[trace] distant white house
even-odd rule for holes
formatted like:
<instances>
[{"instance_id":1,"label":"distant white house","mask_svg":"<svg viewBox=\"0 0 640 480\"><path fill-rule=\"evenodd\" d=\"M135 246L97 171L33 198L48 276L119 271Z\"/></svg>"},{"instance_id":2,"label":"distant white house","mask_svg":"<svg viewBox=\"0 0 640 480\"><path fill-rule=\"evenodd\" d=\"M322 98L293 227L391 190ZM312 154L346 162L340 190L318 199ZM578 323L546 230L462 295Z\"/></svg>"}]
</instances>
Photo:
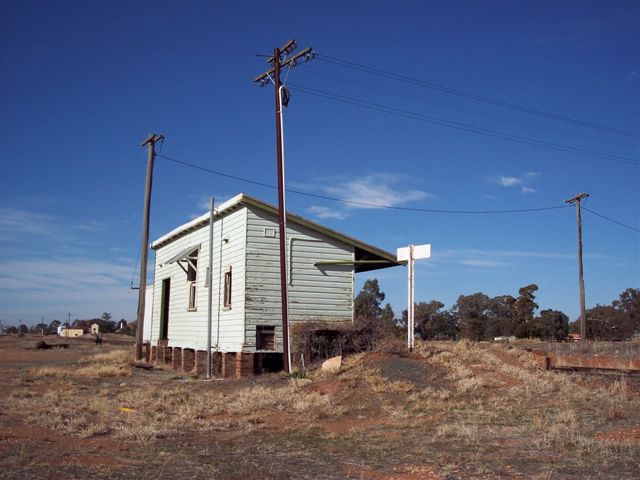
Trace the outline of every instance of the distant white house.
<instances>
[{"instance_id":1,"label":"distant white house","mask_svg":"<svg viewBox=\"0 0 640 480\"><path fill-rule=\"evenodd\" d=\"M155 251L154 280L152 290L147 291L147 311L152 313L145 319L144 336L152 345L199 350L206 350L207 336L208 289L212 287L212 348L219 352L282 352L282 346L278 219L276 207L244 194L240 194L218 207L214 218L212 286L206 283L209 260L209 213L203 215L177 228L153 242L151 246ZM289 318L291 323L306 321L348 322L353 320L354 273L400 265L393 254L294 214L288 213L287 218L287 282L289 302Z\"/></svg>"},{"instance_id":2,"label":"distant white house","mask_svg":"<svg viewBox=\"0 0 640 480\"><path fill-rule=\"evenodd\" d=\"M83 335L84 335L84 330L81 328L64 327L61 329L59 329L59 336L66 337L79 337Z\"/></svg>"}]
</instances>

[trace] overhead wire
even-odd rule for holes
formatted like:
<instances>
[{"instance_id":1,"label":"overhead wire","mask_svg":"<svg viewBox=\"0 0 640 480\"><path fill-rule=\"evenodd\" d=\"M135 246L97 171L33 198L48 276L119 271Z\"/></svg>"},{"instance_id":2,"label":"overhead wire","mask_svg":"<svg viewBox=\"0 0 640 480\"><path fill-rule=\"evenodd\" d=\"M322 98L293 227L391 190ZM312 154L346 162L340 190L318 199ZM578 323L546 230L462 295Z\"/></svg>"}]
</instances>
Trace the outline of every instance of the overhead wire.
<instances>
[{"instance_id":1,"label":"overhead wire","mask_svg":"<svg viewBox=\"0 0 640 480\"><path fill-rule=\"evenodd\" d=\"M594 141L623 146L636 146L637 143L628 142L598 137L588 134L540 124L523 120L519 120L501 115L476 110L449 102L404 92L397 89L385 87L375 83L356 79L332 72L328 73L312 66L307 66L303 72L310 71L315 75L337 80L341 82L388 94L402 98L418 101L425 104L437 106L443 108L476 116L495 120L516 125L548 132L571 136L578 138L585 138Z\"/></svg>"},{"instance_id":2,"label":"overhead wire","mask_svg":"<svg viewBox=\"0 0 640 480\"><path fill-rule=\"evenodd\" d=\"M594 215L604 219L608 221L618 225L636 232L640 233L640 229L621 222L604 215L588 208L583 205L582 204L582 209Z\"/></svg>"},{"instance_id":3,"label":"overhead wire","mask_svg":"<svg viewBox=\"0 0 640 480\"><path fill-rule=\"evenodd\" d=\"M525 213L555 210L569 208L569 205L562 205L532 208L518 209L490 210L457 210L431 209L412 207L405 207L350 200L291 189L287 188L286 192L319 199L367 207L379 208L402 211L429 213L454 214L494 214ZM271 189L277 190L277 186L238 176L222 172L164 155L157 154L157 156L175 163L195 169L238 181L247 183Z\"/></svg>"},{"instance_id":4,"label":"overhead wire","mask_svg":"<svg viewBox=\"0 0 640 480\"><path fill-rule=\"evenodd\" d=\"M507 133L444 119L363 100L296 84L289 83L292 89L305 93L353 105L420 121L462 130L469 132L536 146L543 147L565 152L614 161L635 166L640 166L640 162L636 159L618 155L592 151L584 149Z\"/></svg>"},{"instance_id":5,"label":"overhead wire","mask_svg":"<svg viewBox=\"0 0 640 480\"><path fill-rule=\"evenodd\" d=\"M573 118L563 115L545 111L473 93L424 80L349 61L328 55L317 53L316 56L319 60L344 67L403 82L432 89L446 93L463 97L535 115L566 122L581 126L635 138L640 138L640 134L606 126Z\"/></svg>"}]
</instances>

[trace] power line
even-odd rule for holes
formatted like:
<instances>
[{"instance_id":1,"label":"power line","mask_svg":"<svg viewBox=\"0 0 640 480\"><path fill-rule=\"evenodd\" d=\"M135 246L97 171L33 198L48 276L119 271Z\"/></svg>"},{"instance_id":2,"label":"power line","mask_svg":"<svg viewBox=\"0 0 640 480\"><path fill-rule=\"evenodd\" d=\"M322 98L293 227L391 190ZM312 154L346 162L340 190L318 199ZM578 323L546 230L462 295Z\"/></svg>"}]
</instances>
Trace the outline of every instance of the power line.
<instances>
[{"instance_id":1,"label":"power line","mask_svg":"<svg viewBox=\"0 0 640 480\"><path fill-rule=\"evenodd\" d=\"M430 82L395 73L345 60L323 54L317 54L318 59L337 65L396 80L411 84L428 88L463 97L531 114L567 122L586 127L635 138L640 138L640 134L593 123L557 114L488 97Z\"/></svg>"},{"instance_id":2,"label":"power line","mask_svg":"<svg viewBox=\"0 0 640 480\"><path fill-rule=\"evenodd\" d=\"M636 143L621 141L598 137L585 133L553 127L523 120L519 120L501 115L478 111L471 108L461 106L453 103L403 92L396 89L387 88L375 83L354 79L354 78L333 73L328 73L313 67L308 67L314 74L372 90L387 93L399 97L419 101L426 104L437 106L451 110L470 114L476 116L493 119L503 122L544 131L581 138L585 138L595 141L624 146L636 146Z\"/></svg>"},{"instance_id":3,"label":"power line","mask_svg":"<svg viewBox=\"0 0 640 480\"><path fill-rule=\"evenodd\" d=\"M612 154L602 153L530 138L452 121L371 102L312 88L290 83L293 89L313 95L378 111L416 120L489 136L526 144L548 148L565 152L609 160L636 166L640 165L636 159Z\"/></svg>"},{"instance_id":4,"label":"power line","mask_svg":"<svg viewBox=\"0 0 640 480\"><path fill-rule=\"evenodd\" d=\"M583 209L588 212L592 214L602 218L606 220L636 232L640 233L640 229L634 227L623 223L611 218L599 213L587 208L583 205L582 208Z\"/></svg>"},{"instance_id":5,"label":"power line","mask_svg":"<svg viewBox=\"0 0 640 480\"><path fill-rule=\"evenodd\" d=\"M306 192L290 189L286 189L287 192L299 195L347 204L369 207L389 209L392 210L428 213L455 214L493 214L526 213L563 209L569 206L563 205L522 209L494 210L454 210L432 209L409 207L403 207L356 201ZM175 163L195 169L238 181L247 183L271 189L277 190L277 186L237 176L207 168L164 155L156 154L156 157L165 159Z\"/></svg>"},{"instance_id":6,"label":"power line","mask_svg":"<svg viewBox=\"0 0 640 480\"><path fill-rule=\"evenodd\" d=\"M124 44L97 42L86 42L44 39L31 38L14 36L8 36L4 38L29 42L77 46L84 46L108 48L118 48L144 50L171 52L180 53L193 53L232 56L259 57L268 56L255 53L240 52L236 52L225 50L195 49L164 47L145 46L132 44Z\"/></svg>"}]
</instances>

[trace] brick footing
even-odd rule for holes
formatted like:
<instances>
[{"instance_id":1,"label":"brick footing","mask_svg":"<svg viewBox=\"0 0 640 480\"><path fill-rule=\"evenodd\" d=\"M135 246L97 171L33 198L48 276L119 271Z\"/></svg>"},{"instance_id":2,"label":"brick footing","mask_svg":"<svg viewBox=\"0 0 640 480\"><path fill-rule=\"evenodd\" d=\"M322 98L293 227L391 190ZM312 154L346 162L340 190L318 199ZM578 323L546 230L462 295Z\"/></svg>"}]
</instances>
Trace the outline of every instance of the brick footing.
<instances>
[{"instance_id":1,"label":"brick footing","mask_svg":"<svg viewBox=\"0 0 640 480\"><path fill-rule=\"evenodd\" d=\"M195 349L189 349L185 348L182 352L182 370L185 372L190 372L194 369L195 363Z\"/></svg>"},{"instance_id":2,"label":"brick footing","mask_svg":"<svg viewBox=\"0 0 640 480\"><path fill-rule=\"evenodd\" d=\"M281 353L227 352L211 352L211 369L212 377L223 378L244 378L268 371L279 371L282 367ZM150 362L170 364L174 370L194 373L199 376L204 377L206 373L207 357L206 351L193 349L158 345L150 347L146 351Z\"/></svg>"},{"instance_id":3,"label":"brick footing","mask_svg":"<svg viewBox=\"0 0 640 480\"><path fill-rule=\"evenodd\" d=\"M198 350L195 354L195 371L196 375L205 377L206 373L207 352L202 350ZM213 371L212 374L213 376Z\"/></svg>"},{"instance_id":4,"label":"brick footing","mask_svg":"<svg viewBox=\"0 0 640 480\"><path fill-rule=\"evenodd\" d=\"M181 370L182 368L182 348L180 347L173 347L172 358L172 368L175 370Z\"/></svg>"}]
</instances>

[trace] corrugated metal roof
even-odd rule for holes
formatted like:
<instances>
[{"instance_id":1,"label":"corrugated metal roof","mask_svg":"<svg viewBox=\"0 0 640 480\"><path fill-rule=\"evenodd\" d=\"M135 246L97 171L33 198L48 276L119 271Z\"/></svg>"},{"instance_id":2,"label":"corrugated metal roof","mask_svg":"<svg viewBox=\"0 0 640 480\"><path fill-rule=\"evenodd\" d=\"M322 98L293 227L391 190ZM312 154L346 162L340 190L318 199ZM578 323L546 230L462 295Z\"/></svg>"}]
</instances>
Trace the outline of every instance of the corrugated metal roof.
<instances>
[{"instance_id":1,"label":"corrugated metal roof","mask_svg":"<svg viewBox=\"0 0 640 480\"><path fill-rule=\"evenodd\" d=\"M287 212L287 222L292 222L318 232L326 236L353 246L356 250L356 260L386 260L389 267L403 264L397 261L394 254L327 227L295 214ZM214 213L215 219L224 216L244 206L252 206L278 216L278 207L257 199L246 194L241 193L220 205ZM203 227L209 224L210 213L206 213L201 216L180 226L159 238L152 243L151 248L158 249L188 233ZM370 264L368 268L362 268L357 271L363 271L378 268L385 268L385 264Z\"/></svg>"}]
</instances>

